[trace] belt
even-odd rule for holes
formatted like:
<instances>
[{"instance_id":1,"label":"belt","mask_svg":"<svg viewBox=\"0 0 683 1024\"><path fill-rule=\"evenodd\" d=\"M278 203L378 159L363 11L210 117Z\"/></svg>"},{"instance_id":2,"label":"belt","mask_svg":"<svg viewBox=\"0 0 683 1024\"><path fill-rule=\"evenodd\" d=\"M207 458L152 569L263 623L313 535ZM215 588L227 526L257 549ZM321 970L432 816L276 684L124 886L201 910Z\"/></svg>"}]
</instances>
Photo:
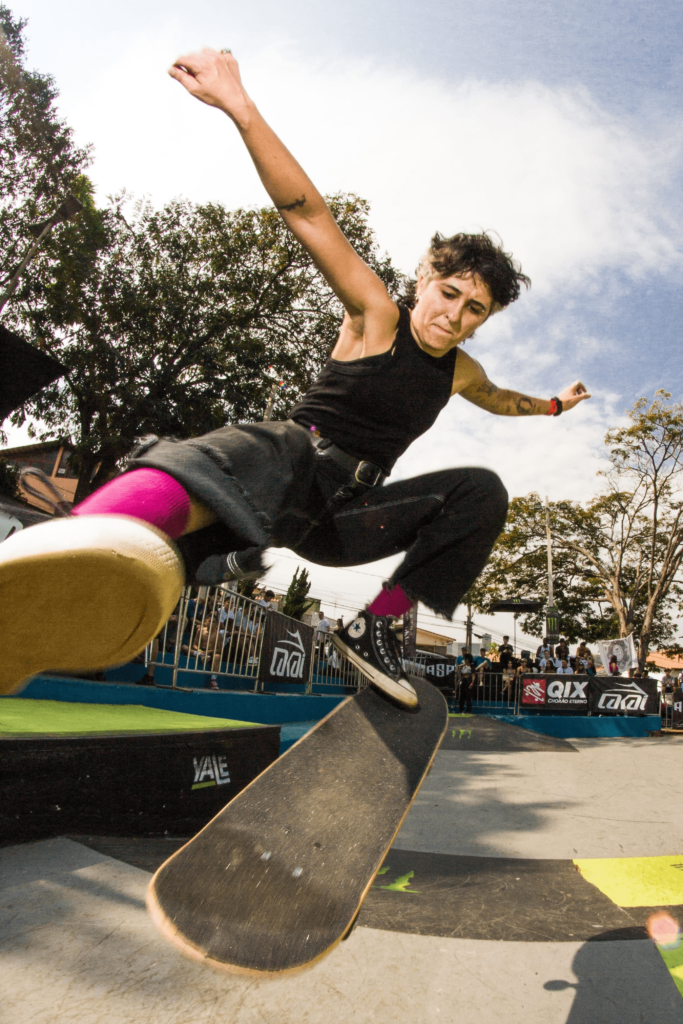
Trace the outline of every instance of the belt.
<instances>
[{"instance_id":1,"label":"belt","mask_svg":"<svg viewBox=\"0 0 683 1024\"><path fill-rule=\"evenodd\" d=\"M338 482L348 488L354 493L362 489L381 485L387 476L381 467L367 460L359 460L355 457L345 452L328 439L312 437L312 441L316 450L316 463Z\"/></svg>"}]
</instances>

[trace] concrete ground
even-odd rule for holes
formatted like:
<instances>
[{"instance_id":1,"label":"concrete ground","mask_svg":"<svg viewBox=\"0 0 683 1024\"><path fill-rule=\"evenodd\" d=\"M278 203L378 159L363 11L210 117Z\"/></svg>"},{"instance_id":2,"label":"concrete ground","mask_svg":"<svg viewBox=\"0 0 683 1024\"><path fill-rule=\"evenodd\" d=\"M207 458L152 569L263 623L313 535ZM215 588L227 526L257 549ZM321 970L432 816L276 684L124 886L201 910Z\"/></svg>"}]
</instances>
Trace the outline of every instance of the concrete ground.
<instances>
[{"instance_id":1,"label":"concrete ground","mask_svg":"<svg viewBox=\"0 0 683 1024\"><path fill-rule=\"evenodd\" d=\"M262 981L214 972L185 958L159 936L143 905L150 873L126 861L125 846L60 838L0 849L0 1024L126 1024L143 1020L173 1024L225 1021L235 1024L364 1024L373 1021L413 1024L681 1024L683 1000L658 950L643 934L644 909L621 909L578 876L572 858L683 856L683 812L676 797L683 745L670 740L585 740L519 751L508 737L472 750L457 735L442 749L396 841L351 937L315 968L287 979ZM459 729L473 720L453 720Z\"/></svg>"}]
</instances>

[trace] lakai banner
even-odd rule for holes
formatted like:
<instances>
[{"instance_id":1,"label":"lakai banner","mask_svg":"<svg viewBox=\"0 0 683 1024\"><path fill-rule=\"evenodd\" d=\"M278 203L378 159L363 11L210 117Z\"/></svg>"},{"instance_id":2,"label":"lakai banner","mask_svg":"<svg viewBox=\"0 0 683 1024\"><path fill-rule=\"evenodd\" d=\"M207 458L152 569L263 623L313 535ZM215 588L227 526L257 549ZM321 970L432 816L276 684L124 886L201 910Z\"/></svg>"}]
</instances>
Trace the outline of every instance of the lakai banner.
<instances>
[{"instance_id":1,"label":"lakai banner","mask_svg":"<svg viewBox=\"0 0 683 1024\"><path fill-rule=\"evenodd\" d=\"M523 709L531 709L552 712L569 712L573 714L587 714L589 706L589 686L590 680L587 675L545 674L523 676L521 682L520 705Z\"/></svg>"},{"instance_id":2,"label":"lakai banner","mask_svg":"<svg viewBox=\"0 0 683 1024\"><path fill-rule=\"evenodd\" d=\"M630 679L626 677L599 677L592 678L590 689L590 708L592 714L606 715L613 714L659 714L659 699L656 679Z\"/></svg>"},{"instance_id":3,"label":"lakai banner","mask_svg":"<svg viewBox=\"0 0 683 1024\"><path fill-rule=\"evenodd\" d=\"M274 611L269 611L266 615L264 638L261 655L259 679L267 683L305 683L309 682L314 642L314 629L310 626Z\"/></svg>"}]
</instances>

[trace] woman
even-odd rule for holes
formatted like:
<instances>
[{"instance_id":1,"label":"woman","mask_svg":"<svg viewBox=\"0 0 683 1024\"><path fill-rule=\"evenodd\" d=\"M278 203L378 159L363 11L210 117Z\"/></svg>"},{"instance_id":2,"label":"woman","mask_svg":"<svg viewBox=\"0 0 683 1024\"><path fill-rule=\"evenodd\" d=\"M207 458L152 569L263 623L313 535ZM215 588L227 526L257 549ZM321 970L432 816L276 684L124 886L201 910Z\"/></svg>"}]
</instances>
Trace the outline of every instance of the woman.
<instances>
[{"instance_id":1,"label":"woman","mask_svg":"<svg viewBox=\"0 0 683 1024\"><path fill-rule=\"evenodd\" d=\"M484 566L506 516L507 495L497 475L479 467L443 470L383 486L396 460L432 424L452 395L460 395L487 412L507 416L558 416L590 397L580 380L551 398L534 397L493 385L479 363L460 348L489 317L516 300L529 281L509 255L487 235L435 236L419 267L414 293L405 305L398 304L344 236L315 186L266 122L242 84L237 62L229 51L206 50L179 58L169 72L196 99L219 110L233 122L273 203L342 304L345 314L330 361L286 421L226 426L201 438L179 441L147 439L127 465L129 470L78 505L70 519L21 531L0 546L0 691L10 691L27 676L45 668L98 667L127 660L150 642L172 610L187 576L204 585L262 574L266 547L288 547L310 561L333 566L357 565L405 551L405 557L375 599L333 638L336 645L388 698L415 708L418 696L404 674L391 622L418 600L448 619ZM43 587L53 596L49 617L36 626L32 596Z\"/></svg>"},{"instance_id":2,"label":"woman","mask_svg":"<svg viewBox=\"0 0 683 1024\"><path fill-rule=\"evenodd\" d=\"M620 671L616 655L612 655L609 662L608 669L608 673L612 676L620 676Z\"/></svg>"},{"instance_id":3,"label":"woman","mask_svg":"<svg viewBox=\"0 0 683 1024\"><path fill-rule=\"evenodd\" d=\"M463 663L458 668L459 690L459 710L461 714L465 711L465 705L468 713L472 712L472 701L474 693L476 677L474 668L473 657L470 653L463 653Z\"/></svg>"}]
</instances>

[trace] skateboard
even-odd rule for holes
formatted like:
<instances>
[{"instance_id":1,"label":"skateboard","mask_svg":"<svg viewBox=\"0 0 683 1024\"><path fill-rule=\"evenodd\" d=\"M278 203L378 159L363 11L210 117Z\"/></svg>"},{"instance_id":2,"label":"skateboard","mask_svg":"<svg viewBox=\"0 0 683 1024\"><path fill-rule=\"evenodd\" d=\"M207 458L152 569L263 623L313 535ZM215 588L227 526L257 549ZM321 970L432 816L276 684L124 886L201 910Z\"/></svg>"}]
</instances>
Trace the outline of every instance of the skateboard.
<instances>
[{"instance_id":1,"label":"skateboard","mask_svg":"<svg viewBox=\"0 0 683 1024\"><path fill-rule=\"evenodd\" d=\"M350 933L370 886L434 758L448 722L447 704L439 691L430 682L411 676L420 704L414 711L398 707L369 687L345 700L242 791L188 843L161 866L150 883L147 902L152 919L164 935L188 956L215 967L252 976L281 975L315 964Z\"/></svg>"}]
</instances>

